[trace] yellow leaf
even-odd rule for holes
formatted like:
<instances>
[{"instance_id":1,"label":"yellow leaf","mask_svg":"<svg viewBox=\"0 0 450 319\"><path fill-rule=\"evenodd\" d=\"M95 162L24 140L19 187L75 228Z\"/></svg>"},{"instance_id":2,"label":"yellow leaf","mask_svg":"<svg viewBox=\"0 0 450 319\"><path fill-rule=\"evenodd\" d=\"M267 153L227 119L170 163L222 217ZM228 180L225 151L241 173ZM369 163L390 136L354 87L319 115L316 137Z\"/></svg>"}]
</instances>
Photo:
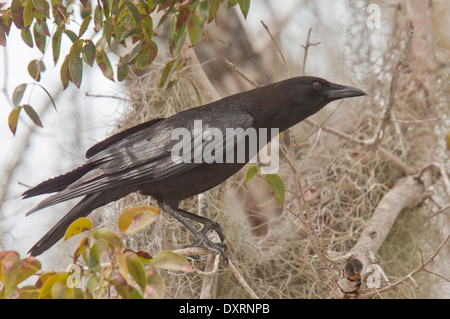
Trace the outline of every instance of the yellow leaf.
<instances>
[{"instance_id":1,"label":"yellow leaf","mask_svg":"<svg viewBox=\"0 0 450 319\"><path fill-rule=\"evenodd\" d=\"M158 218L159 209L151 206L140 205L138 206L134 206L124 210L120 215L118 219L118 224L119 230L126 234L134 233L148 226L154 222Z\"/></svg>"},{"instance_id":2,"label":"yellow leaf","mask_svg":"<svg viewBox=\"0 0 450 319\"><path fill-rule=\"evenodd\" d=\"M53 288L54 284L58 282L64 284L67 282L67 278L69 277L69 273L59 273L51 276L46 279L40 291L38 299L49 299L53 298ZM56 292L61 290L58 289Z\"/></svg>"},{"instance_id":3,"label":"yellow leaf","mask_svg":"<svg viewBox=\"0 0 450 319\"><path fill-rule=\"evenodd\" d=\"M75 235L76 235L84 231L89 230L92 228L92 223L89 219L85 217L81 217L74 221L68 228L65 233L64 237L64 241Z\"/></svg>"}]
</instances>

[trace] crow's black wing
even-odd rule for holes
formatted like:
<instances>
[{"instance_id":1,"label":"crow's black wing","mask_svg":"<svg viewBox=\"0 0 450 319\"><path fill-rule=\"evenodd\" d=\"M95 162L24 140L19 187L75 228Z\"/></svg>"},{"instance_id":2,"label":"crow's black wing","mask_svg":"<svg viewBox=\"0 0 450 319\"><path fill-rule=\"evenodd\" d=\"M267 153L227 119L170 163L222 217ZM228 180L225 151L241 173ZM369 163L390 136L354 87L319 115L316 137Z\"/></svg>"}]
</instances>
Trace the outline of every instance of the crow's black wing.
<instances>
[{"instance_id":1,"label":"crow's black wing","mask_svg":"<svg viewBox=\"0 0 450 319\"><path fill-rule=\"evenodd\" d=\"M187 129L190 133L190 139L183 142L203 148L209 143L214 143L214 141L203 141L199 144L193 142L199 132L194 132L196 118L202 120L203 128L215 127L225 132L226 128L239 127L245 129L252 127L254 118L242 108L235 105L232 110L226 109L227 115L232 111L233 117L221 116L221 108L214 108L215 113L211 113L211 108L197 108L182 112L143 129L121 139L100 150L89 158L86 164L92 167L90 171L63 189L43 200L27 214L35 212L49 206L78 197L120 188L128 188L168 178L175 178L177 174L193 169L202 163L185 162L179 159L175 161L172 155L173 146L181 141L172 138L172 134L175 129Z\"/></svg>"}]
</instances>

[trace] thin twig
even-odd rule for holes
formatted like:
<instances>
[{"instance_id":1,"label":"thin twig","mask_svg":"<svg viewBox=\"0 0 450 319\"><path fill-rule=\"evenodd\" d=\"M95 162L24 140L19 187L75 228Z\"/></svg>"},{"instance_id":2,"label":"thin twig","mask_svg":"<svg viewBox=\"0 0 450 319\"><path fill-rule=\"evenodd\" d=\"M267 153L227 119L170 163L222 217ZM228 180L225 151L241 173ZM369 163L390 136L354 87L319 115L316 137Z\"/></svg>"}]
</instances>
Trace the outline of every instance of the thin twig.
<instances>
[{"instance_id":1,"label":"thin twig","mask_svg":"<svg viewBox=\"0 0 450 319\"><path fill-rule=\"evenodd\" d=\"M309 28L309 29L306 42L304 46L303 44L302 46L304 49L304 54L302 70L302 75L305 75L305 71L306 63L308 52L310 46L315 46L320 44L321 42L312 43L310 42L310 38L312 30L312 28Z\"/></svg>"},{"instance_id":2,"label":"thin twig","mask_svg":"<svg viewBox=\"0 0 450 319\"><path fill-rule=\"evenodd\" d=\"M286 61L281 49L278 44L275 40L268 27L263 21L262 19L261 22L264 27L268 33L272 41L276 47L280 55L284 65L286 72L288 72L288 69Z\"/></svg>"},{"instance_id":3,"label":"thin twig","mask_svg":"<svg viewBox=\"0 0 450 319\"><path fill-rule=\"evenodd\" d=\"M225 58L223 59L228 68L232 71L236 73L246 81L250 84L256 88L260 87L260 85L256 83L256 82L249 78L244 74L231 62Z\"/></svg>"},{"instance_id":4,"label":"thin twig","mask_svg":"<svg viewBox=\"0 0 450 319\"><path fill-rule=\"evenodd\" d=\"M85 96L89 97L102 98L106 98L117 99L122 101L129 102L129 103L134 102L130 99L113 95L96 94L92 94L86 91Z\"/></svg>"},{"instance_id":5,"label":"thin twig","mask_svg":"<svg viewBox=\"0 0 450 319\"><path fill-rule=\"evenodd\" d=\"M249 294L250 295L252 299L259 299L258 295L253 291L245 280L245 279L240 273L238 270L230 260L228 264L229 269L230 269L235 276L236 278L239 282Z\"/></svg>"}]
</instances>

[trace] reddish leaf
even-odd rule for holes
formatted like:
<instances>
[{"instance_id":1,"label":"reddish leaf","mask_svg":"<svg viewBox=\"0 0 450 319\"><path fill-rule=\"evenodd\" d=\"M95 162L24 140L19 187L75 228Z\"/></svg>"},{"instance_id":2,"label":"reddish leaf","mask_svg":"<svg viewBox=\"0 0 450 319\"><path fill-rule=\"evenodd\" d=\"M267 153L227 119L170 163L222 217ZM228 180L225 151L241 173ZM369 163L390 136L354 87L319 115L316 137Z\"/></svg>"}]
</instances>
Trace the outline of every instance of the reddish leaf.
<instances>
[{"instance_id":1,"label":"reddish leaf","mask_svg":"<svg viewBox=\"0 0 450 319\"><path fill-rule=\"evenodd\" d=\"M0 265L2 286L2 293L4 298L9 299L13 294L16 287L16 282L17 276L20 270L21 262L20 258L18 253L15 252L11 252L5 256L2 260Z\"/></svg>"},{"instance_id":2,"label":"reddish leaf","mask_svg":"<svg viewBox=\"0 0 450 319\"><path fill-rule=\"evenodd\" d=\"M318 197L319 193L319 189L315 188L310 188L303 196L303 198L305 202L310 201Z\"/></svg>"},{"instance_id":3,"label":"reddish leaf","mask_svg":"<svg viewBox=\"0 0 450 319\"><path fill-rule=\"evenodd\" d=\"M24 27L24 17L23 19L24 12L24 8L20 0L12 0L11 5L11 11L13 23L15 24L18 29L23 29Z\"/></svg>"},{"instance_id":4,"label":"reddish leaf","mask_svg":"<svg viewBox=\"0 0 450 319\"><path fill-rule=\"evenodd\" d=\"M184 25L192 15L194 12L193 8L189 6L185 6L185 7L180 8L176 24L176 29L178 29Z\"/></svg>"},{"instance_id":5,"label":"reddish leaf","mask_svg":"<svg viewBox=\"0 0 450 319\"><path fill-rule=\"evenodd\" d=\"M163 0L162 3L159 4L158 11L156 12L158 12L167 8L172 4L172 0Z\"/></svg>"}]
</instances>

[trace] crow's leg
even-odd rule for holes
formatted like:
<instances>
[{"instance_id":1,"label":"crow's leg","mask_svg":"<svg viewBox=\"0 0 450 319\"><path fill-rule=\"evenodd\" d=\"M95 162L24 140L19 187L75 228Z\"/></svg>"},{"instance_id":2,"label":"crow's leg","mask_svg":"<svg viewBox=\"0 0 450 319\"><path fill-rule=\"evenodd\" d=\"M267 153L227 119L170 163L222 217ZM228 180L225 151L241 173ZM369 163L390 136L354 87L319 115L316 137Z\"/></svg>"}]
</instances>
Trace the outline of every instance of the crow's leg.
<instances>
[{"instance_id":1,"label":"crow's leg","mask_svg":"<svg viewBox=\"0 0 450 319\"><path fill-rule=\"evenodd\" d=\"M222 256L226 263L228 263L228 259L222 247L224 245L221 243L215 243L208 239L204 233L193 226L179 210L171 208L170 206L161 201L158 201L158 205L167 213L171 215L175 218L186 227L193 233L197 240L196 244L193 246L202 246L213 252Z\"/></svg>"},{"instance_id":2,"label":"crow's leg","mask_svg":"<svg viewBox=\"0 0 450 319\"><path fill-rule=\"evenodd\" d=\"M206 234L210 230L214 230L219 236L222 243L224 242L225 238L224 234L219 223L212 221L212 220L202 216L195 214L189 212L178 208L178 212L188 219L193 220L198 222L204 226L201 231L202 233Z\"/></svg>"}]
</instances>

